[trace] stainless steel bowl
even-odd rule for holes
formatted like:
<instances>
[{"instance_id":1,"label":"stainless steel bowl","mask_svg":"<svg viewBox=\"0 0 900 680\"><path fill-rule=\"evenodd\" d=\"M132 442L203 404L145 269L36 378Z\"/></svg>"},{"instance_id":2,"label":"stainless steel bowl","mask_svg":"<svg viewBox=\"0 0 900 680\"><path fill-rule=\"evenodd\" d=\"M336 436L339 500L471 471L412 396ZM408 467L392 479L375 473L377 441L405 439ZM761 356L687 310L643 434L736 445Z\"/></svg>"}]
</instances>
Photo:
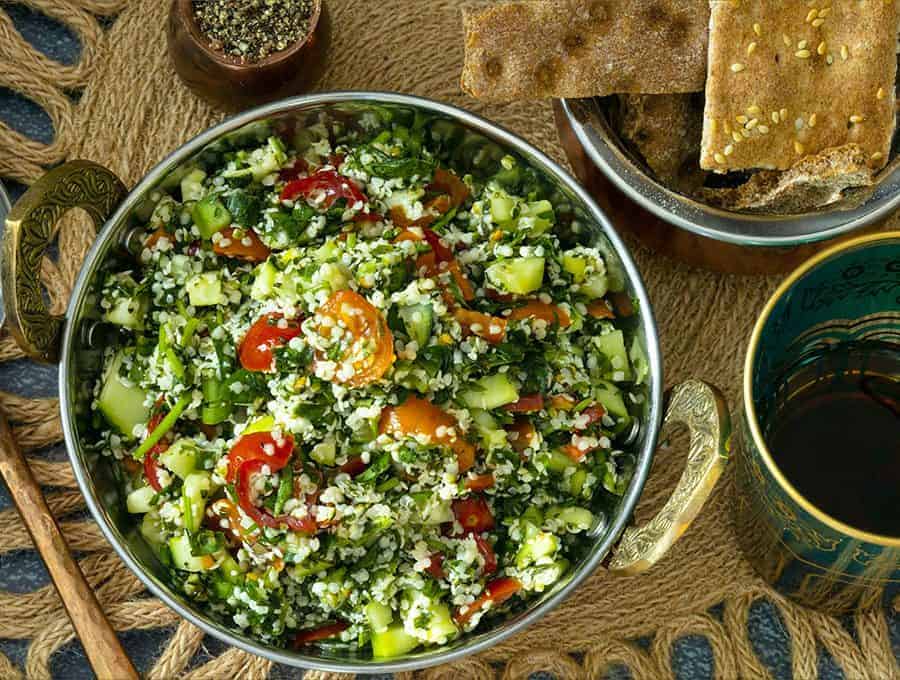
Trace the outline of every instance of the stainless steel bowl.
<instances>
[{"instance_id":1,"label":"stainless steel bowl","mask_svg":"<svg viewBox=\"0 0 900 680\"><path fill-rule=\"evenodd\" d=\"M602 99L564 99L555 103L560 138L579 180L620 219L612 218L616 227L631 231L654 248L695 264L725 271L744 273L770 273L792 269L832 240L872 227L895 211L900 204L900 164L892 163L882 172L874 189L858 202L836 205L820 211L793 215L772 215L732 212L711 206L668 188L653 178L642 161L623 142L611 125ZM639 212L623 207L623 196L637 206Z\"/></svg>"},{"instance_id":2,"label":"stainless steel bowl","mask_svg":"<svg viewBox=\"0 0 900 680\"><path fill-rule=\"evenodd\" d=\"M348 92L321 94L290 99L240 114L196 137L163 160L128 194L110 172L92 163L76 161L57 168L35 184L14 207L7 222L2 269L12 333L32 356L48 361L59 360L60 401L65 438L78 483L100 528L123 560L155 595L186 619L225 642L281 663L336 672L397 672L448 662L487 648L532 623L568 596L609 555L611 571L638 573L662 556L692 520L713 488L726 459L730 428L727 409L717 391L694 380L674 388L666 413L666 422L685 422L694 432L685 474L667 506L647 525L626 529L650 468L664 413L662 365L651 307L636 267L607 219L585 191L551 160L513 134L466 111L419 98L390 94ZM95 291L104 270L121 260L133 229L142 223L158 196L158 188L228 134L252 134L261 128L299 127L323 116L345 120L374 115L422 114L452 125L460 145L477 145L481 162L495 162L511 153L538 170L558 199L569 204L575 217L571 227L585 240L606 250L610 266L622 272L626 289L640 313L632 318L635 334L648 353L649 369L644 414L633 439L637 467L627 491L591 534L591 542L564 581L526 607L487 628L440 647L385 661L373 661L366 652L309 648L298 652L263 645L215 618L176 592L166 571L138 533L133 518L126 514L109 460L82 445L90 430L91 388L97 378L102 351L110 340L99 322ZM48 318L38 283L39 262L54 223L68 207L84 207L94 218L100 232L82 267L64 320Z\"/></svg>"}]
</instances>

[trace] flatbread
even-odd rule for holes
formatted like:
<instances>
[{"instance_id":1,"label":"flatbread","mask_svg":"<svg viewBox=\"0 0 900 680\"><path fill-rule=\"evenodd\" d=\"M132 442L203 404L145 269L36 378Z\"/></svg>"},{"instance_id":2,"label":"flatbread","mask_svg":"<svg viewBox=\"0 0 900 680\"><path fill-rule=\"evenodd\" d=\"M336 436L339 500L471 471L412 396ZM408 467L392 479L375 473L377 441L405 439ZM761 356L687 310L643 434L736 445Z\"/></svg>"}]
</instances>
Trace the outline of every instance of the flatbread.
<instances>
[{"instance_id":1,"label":"flatbread","mask_svg":"<svg viewBox=\"0 0 900 680\"><path fill-rule=\"evenodd\" d=\"M614 123L620 136L632 144L641 155L656 178L663 184L673 189L689 194L702 185L706 173L701 170L698 163L703 111L702 95L698 94L629 95L619 95L619 107Z\"/></svg>"},{"instance_id":2,"label":"flatbread","mask_svg":"<svg viewBox=\"0 0 900 680\"><path fill-rule=\"evenodd\" d=\"M893 0L816 0L809 2L774 0L713 0L710 27L709 61L701 159L702 167L718 172L755 169L788 169L804 156L850 143L857 144L867 156L872 167L877 169L887 163L895 122L895 100L897 9Z\"/></svg>"},{"instance_id":3,"label":"flatbread","mask_svg":"<svg viewBox=\"0 0 900 680\"><path fill-rule=\"evenodd\" d=\"M536 0L497 5L482 11L464 13L465 41L465 62L461 80L462 88L475 97L495 101L557 97L586 97L622 93L670 93L702 91L705 79L709 9L708 0Z\"/></svg>"},{"instance_id":4,"label":"flatbread","mask_svg":"<svg viewBox=\"0 0 900 680\"><path fill-rule=\"evenodd\" d=\"M754 173L746 183L737 187L720 189L702 188L697 195L711 205L729 210L773 214L798 214L817 210L840 203L855 202L869 194L862 188L875 186L875 173L870 164L868 156L857 143L840 146L813 156L807 156L787 171L762 170ZM848 204L841 207L849 208L853 206Z\"/></svg>"}]
</instances>

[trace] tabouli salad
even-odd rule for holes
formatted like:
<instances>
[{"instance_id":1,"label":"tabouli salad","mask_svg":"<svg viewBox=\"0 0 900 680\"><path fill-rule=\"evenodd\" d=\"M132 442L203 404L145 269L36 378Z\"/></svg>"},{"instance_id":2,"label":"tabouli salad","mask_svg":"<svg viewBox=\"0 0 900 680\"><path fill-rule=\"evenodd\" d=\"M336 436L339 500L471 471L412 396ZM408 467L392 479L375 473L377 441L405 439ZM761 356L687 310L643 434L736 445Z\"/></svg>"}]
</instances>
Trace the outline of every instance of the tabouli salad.
<instances>
[{"instance_id":1,"label":"tabouli salad","mask_svg":"<svg viewBox=\"0 0 900 680\"><path fill-rule=\"evenodd\" d=\"M382 659L449 642L494 618L520 609L565 576L630 479L634 458L626 449L639 414L647 363L632 333L635 310L602 250L579 243L570 207L519 159L468 149L447 121L368 115L359 126L334 120L233 138L205 154L158 193L131 262L105 274L99 299L103 318L119 327L117 345L107 349L92 405L95 448L117 459L129 511L171 575L171 583L208 612L269 645L333 645ZM467 171L460 158L467 153L476 157Z\"/></svg>"}]
</instances>

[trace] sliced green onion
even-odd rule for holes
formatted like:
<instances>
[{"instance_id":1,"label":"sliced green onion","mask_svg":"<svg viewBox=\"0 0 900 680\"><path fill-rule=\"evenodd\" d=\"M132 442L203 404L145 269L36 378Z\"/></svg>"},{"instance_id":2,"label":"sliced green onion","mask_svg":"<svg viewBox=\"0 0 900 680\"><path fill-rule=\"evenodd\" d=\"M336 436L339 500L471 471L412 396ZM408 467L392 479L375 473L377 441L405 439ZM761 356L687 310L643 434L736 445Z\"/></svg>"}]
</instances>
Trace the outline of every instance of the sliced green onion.
<instances>
[{"instance_id":1,"label":"sliced green onion","mask_svg":"<svg viewBox=\"0 0 900 680\"><path fill-rule=\"evenodd\" d=\"M133 455L136 460L142 460L147 453L170 431L180 417L191 401L191 395L183 395L153 431L149 433L147 437L138 448Z\"/></svg>"}]
</instances>

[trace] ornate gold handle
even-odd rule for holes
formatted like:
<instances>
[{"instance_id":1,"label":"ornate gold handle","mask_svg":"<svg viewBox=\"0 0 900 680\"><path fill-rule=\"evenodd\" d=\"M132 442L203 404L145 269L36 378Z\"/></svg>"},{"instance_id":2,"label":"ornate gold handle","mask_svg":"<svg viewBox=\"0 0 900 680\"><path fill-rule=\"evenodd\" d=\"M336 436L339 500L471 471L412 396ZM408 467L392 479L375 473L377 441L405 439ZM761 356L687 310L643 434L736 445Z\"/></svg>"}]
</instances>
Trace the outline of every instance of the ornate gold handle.
<instances>
[{"instance_id":1,"label":"ornate gold handle","mask_svg":"<svg viewBox=\"0 0 900 680\"><path fill-rule=\"evenodd\" d=\"M9 331L26 354L35 360L52 363L58 359L60 331L63 321L62 317L50 315L46 305L40 283L41 262L57 222L65 212L74 207L85 209L99 229L127 194L125 186L112 172L92 162L78 160L69 162L50 171L31 186L12 208L6 220L2 258L0 258L0 273Z\"/></svg>"},{"instance_id":2,"label":"ornate gold handle","mask_svg":"<svg viewBox=\"0 0 900 680\"><path fill-rule=\"evenodd\" d=\"M681 423L689 427L690 443L686 467L673 493L660 511L646 524L626 529L609 564L609 570L615 574L632 575L645 571L660 559L688 528L708 498L727 464L731 443L731 422L727 402L716 388L697 380L690 380L671 389L662 431L675 423Z\"/></svg>"}]
</instances>

